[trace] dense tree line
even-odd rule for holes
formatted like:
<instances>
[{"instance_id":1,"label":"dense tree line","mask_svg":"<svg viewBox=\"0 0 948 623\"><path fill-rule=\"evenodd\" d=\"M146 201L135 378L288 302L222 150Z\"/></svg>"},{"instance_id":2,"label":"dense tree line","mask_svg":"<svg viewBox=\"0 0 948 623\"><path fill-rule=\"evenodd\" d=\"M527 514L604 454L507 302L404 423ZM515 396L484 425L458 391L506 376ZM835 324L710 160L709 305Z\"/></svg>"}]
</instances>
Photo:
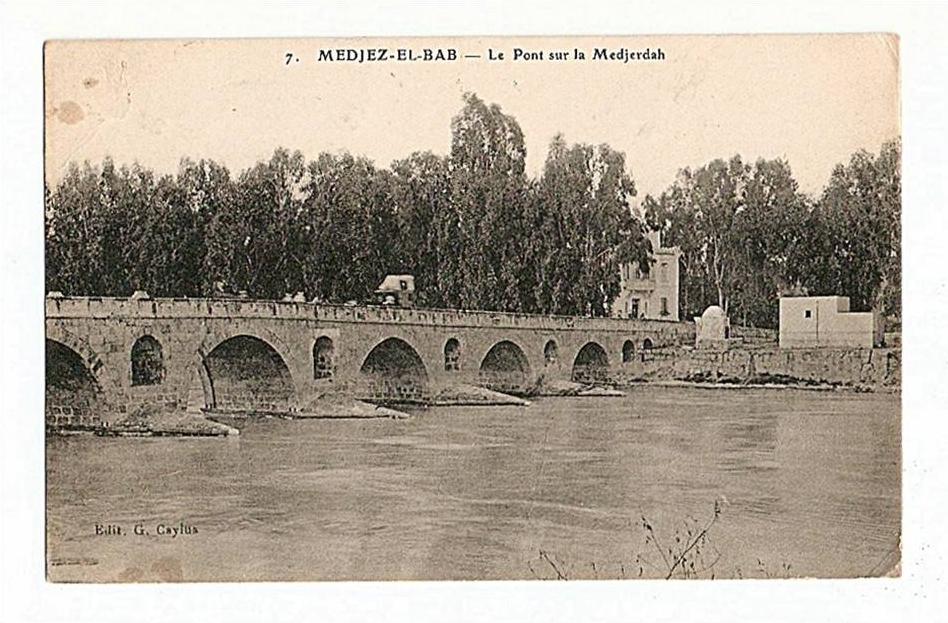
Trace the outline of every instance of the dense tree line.
<instances>
[{"instance_id":1,"label":"dense tree line","mask_svg":"<svg viewBox=\"0 0 948 623\"><path fill-rule=\"evenodd\" d=\"M221 282L229 292L246 291L251 297L276 298L301 290L308 299L335 302L366 299L387 273L410 272L416 276L422 305L443 307L603 315L619 289L619 262L649 258L640 223L632 217L629 202L635 191L621 154L605 146L567 145L560 136L553 142L543 175L532 181L525 173L526 150L519 124L497 107L468 94L461 112L453 119L451 154L415 153L383 170L361 156L324 153L308 164L300 153L278 148L271 158L233 177L225 167L212 161L183 161L176 176L158 177L137 165L119 168L107 159L101 167L73 166L47 197L47 288L67 293L124 296L140 288L156 296L212 296Z\"/></svg>"},{"instance_id":2,"label":"dense tree line","mask_svg":"<svg viewBox=\"0 0 948 623\"><path fill-rule=\"evenodd\" d=\"M334 302L367 299L386 273L414 273L422 306L591 315L606 315L619 291L620 264L630 261L647 267L651 250L643 232L646 225L663 230L666 243L682 247L682 312L688 317L711 303L722 303L739 322L773 325L777 290L792 287L850 295L856 307L887 301L891 310L899 303L899 144L887 144L879 156L857 153L849 164L837 166L823 195L814 202L800 193L785 161L759 161L750 167L738 157L681 171L674 185L657 198L646 197L640 217L629 207L636 190L622 154L605 145L568 144L560 135L552 141L543 170L535 180L526 175L524 137L515 119L469 93L453 122L450 154L415 153L385 169L358 155L322 153L308 163L300 153L278 148L271 157L234 177L226 167L211 160L183 160L176 175L159 176L139 166L117 167L109 159L99 166L73 166L46 196L46 288L68 294L125 296L140 288L156 296L211 296L223 289L262 299L303 291L307 299Z\"/></svg>"},{"instance_id":3,"label":"dense tree line","mask_svg":"<svg viewBox=\"0 0 948 623\"><path fill-rule=\"evenodd\" d=\"M893 318L901 315L901 279L900 228L901 214L900 141L885 143L877 156L860 150L845 164L836 165L822 194L813 200L799 191L788 163L782 160L759 160L751 166L736 155L729 160L715 160L697 169L682 169L673 185L658 197L647 196L643 203L646 222L664 233L663 243L681 248L681 303L683 316L699 315L710 304L720 305L737 323L768 327L777 326L778 296L783 293L849 296L854 310L878 309Z\"/></svg>"}]
</instances>

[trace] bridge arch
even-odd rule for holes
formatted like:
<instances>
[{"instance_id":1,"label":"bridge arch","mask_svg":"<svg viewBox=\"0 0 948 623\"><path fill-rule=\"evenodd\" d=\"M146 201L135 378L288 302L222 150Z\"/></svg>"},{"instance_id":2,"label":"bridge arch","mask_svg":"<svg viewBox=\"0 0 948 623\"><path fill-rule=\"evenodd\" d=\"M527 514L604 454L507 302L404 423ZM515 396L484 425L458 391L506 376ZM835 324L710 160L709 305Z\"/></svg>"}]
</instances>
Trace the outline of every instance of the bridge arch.
<instances>
[{"instance_id":1,"label":"bridge arch","mask_svg":"<svg viewBox=\"0 0 948 623\"><path fill-rule=\"evenodd\" d=\"M58 340L47 338L45 342L45 375L46 403L45 414L47 427L55 428L68 427L73 428L94 427L102 420L107 406L99 379L86 358L70 346Z\"/></svg>"},{"instance_id":2,"label":"bridge arch","mask_svg":"<svg viewBox=\"0 0 948 623\"><path fill-rule=\"evenodd\" d=\"M388 337L377 343L368 353L360 366L358 387L356 392L359 397L378 403L408 403L427 402L429 395L429 376L423 360L414 347L405 340L395 337Z\"/></svg>"},{"instance_id":3,"label":"bridge arch","mask_svg":"<svg viewBox=\"0 0 948 623\"><path fill-rule=\"evenodd\" d=\"M284 414L296 410L297 398L294 380L284 356L267 340L252 334L235 334L222 339L204 354L203 348L198 370L205 395L205 406L216 411L247 413Z\"/></svg>"},{"instance_id":4,"label":"bridge arch","mask_svg":"<svg viewBox=\"0 0 948 623\"><path fill-rule=\"evenodd\" d=\"M591 341L585 344L578 352L574 360L571 377L574 382L599 382L607 380L609 367L608 355L604 348L597 342Z\"/></svg>"},{"instance_id":5,"label":"bridge arch","mask_svg":"<svg viewBox=\"0 0 948 623\"><path fill-rule=\"evenodd\" d=\"M494 344L485 355L481 362L479 372L479 383L491 390L514 394L524 394L530 391L532 383L532 374L529 360L524 351L517 343L509 340L504 340Z\"/></svg>"},{"instance_id":6,"label":"bridge arch","mask_svg":"<svg viewBox=\"0 0 948 623\"><path fill-rule=\"evenodd\" d=\"M70 349L79 355L98 382L102 383L103 363L97 352L82 338L61 327L47 323L46 338L49 341L54 341Z\"/></svg>"},{"instance_id":7,"label":"bridge arch","mask_svg":"<svg viewBox=\"0 0 948 623\"><path fill-rule=\"evenodd\" d=\"M624 341L622 349L622 364L628 363L633 361L635 357L635 345L632 339L628 339Z\"/></svg>"}]
</instances>

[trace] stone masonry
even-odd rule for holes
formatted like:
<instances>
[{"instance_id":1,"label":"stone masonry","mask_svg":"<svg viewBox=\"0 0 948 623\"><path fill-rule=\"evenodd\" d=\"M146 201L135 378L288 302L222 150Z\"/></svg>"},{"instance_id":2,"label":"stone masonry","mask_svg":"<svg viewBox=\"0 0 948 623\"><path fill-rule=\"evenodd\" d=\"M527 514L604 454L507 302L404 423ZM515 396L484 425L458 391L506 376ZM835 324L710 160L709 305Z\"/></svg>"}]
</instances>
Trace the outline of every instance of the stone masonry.
<instances>
[{"instance_id":1,"label":"stone masonry","mask_svg":"<svg viewBox=\"0 0 948 623\"><path fill-rule=\"evenodd\" d=\"M93 380L103 419L114 419L144 404L171 409L249 410L280 413L298 412L319 396L337 391L381 393L374 398L403 398L422 401L444 387L459 383L477 384L488 378L495 387L526 389L544 380L570 380L580 352L596 352L595 366L616 369L630 353L688 344L694 341L694 326L690 323L624 319L548 316L492 312L319 305L305 303L222 299L153 299L49 297L46 302L46 339L76 355ZM160 347L161 369L150 384L132 384L132 353L137 342L146 336L154 354L154 339ZM48 410L69 407L61 392L48 395ZM493 348L502 342L516 357L487 357ZM591 363L580 357L580 366Z\"/></svg>"}]
</instances>

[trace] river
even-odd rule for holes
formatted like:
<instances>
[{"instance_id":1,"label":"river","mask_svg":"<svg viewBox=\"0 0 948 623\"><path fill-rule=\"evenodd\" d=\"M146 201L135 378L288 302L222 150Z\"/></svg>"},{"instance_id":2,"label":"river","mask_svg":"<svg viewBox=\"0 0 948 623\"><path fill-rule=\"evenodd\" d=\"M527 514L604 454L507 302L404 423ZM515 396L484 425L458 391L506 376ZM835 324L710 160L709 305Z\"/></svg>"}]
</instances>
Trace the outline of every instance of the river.
<instances>
[{"instance_id":1,"label":"river","mask_svg":"<svg viewBox=\"0 0 948 623\"><path fill-rule=\"evenodd\" d=\"M437 579L491 579L665 577L676 536L686 544L688 526L699 530L711 523L706 536L686 557L700 577L862 576L883 574L898 560L901 502L899 396L781 389L709 389L642 385L621 398L547 398L526 407L445 407L417 411L409 420L244 420L236 438L146 438L50 437L47 441L47 505L49 578L63 581ZM644 516L663 552L647 539ZM716 502L721 511L712 524Z\"/></svg>"}]
</instances>

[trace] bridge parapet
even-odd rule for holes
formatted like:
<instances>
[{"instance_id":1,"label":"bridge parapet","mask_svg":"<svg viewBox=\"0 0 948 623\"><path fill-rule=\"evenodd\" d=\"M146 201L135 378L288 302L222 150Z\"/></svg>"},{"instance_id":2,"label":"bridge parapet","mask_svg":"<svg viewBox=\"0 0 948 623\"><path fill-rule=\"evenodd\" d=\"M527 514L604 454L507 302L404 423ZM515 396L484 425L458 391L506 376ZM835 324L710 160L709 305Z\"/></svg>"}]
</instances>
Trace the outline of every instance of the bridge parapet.
<instances>
[{"instance_id":1,"label":"bridge parapet","mask_svg":"<svg viewBox=\"0 0 948 623\"><path fill-rule=\"evenodd\" d=\"M685 334L693 334L693 327L688 323L603 317L582 317L468 310L462 310L334 305L264 300L185 298L160 298L138 299L114 297L61 297L46 299L46 318L224 318L314 320L343 323L374 323L465 328L521 329L543 331L574 331L578 329L605 332L627 332L631 329L662 332L677 328Z\"/></svg>"}]
</instances>

